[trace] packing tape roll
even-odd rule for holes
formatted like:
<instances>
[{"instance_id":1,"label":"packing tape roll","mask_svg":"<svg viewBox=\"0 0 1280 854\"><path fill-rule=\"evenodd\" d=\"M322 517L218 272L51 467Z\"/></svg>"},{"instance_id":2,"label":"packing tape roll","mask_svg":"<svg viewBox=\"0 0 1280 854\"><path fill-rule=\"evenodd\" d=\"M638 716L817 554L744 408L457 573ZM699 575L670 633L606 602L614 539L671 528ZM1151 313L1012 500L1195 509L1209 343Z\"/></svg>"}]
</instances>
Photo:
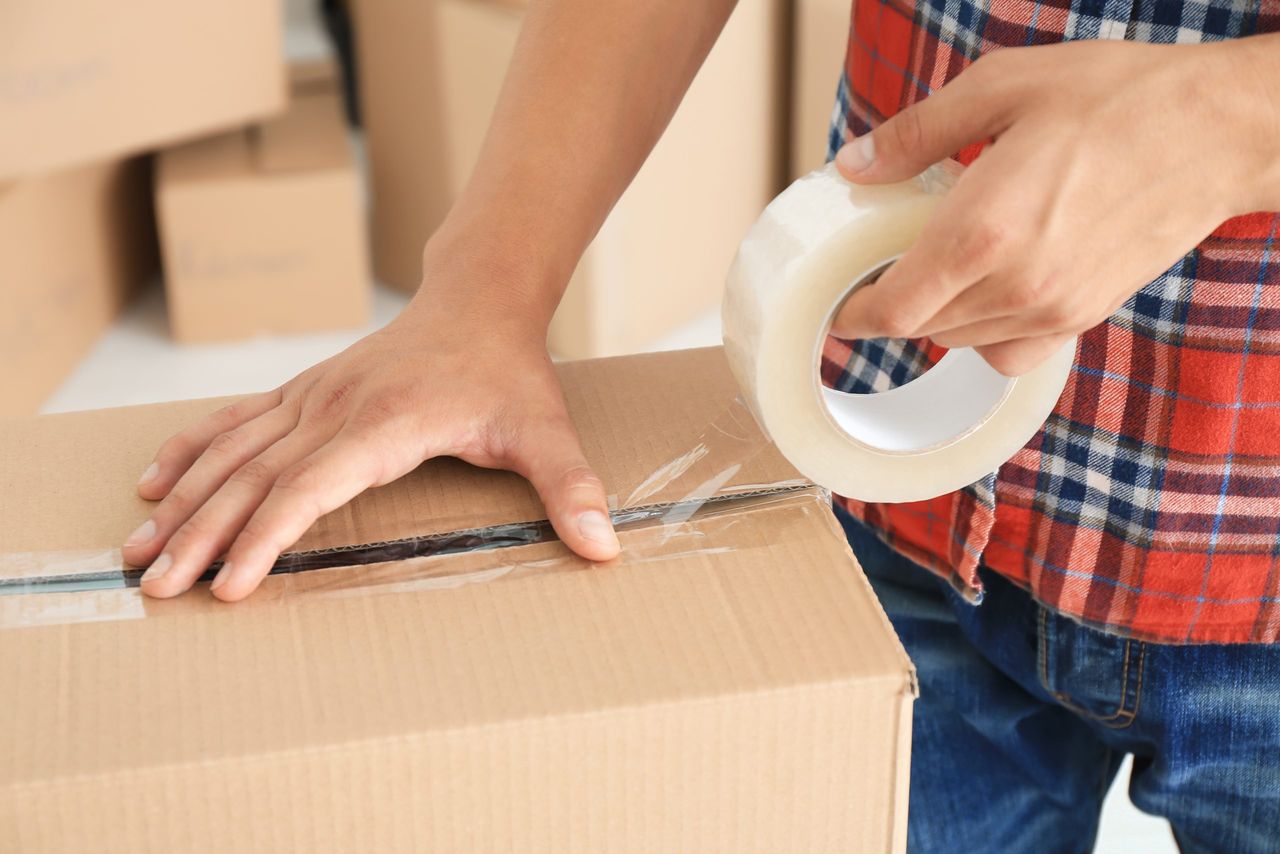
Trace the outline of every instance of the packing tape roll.
<instances>
[{"instance_id":1,"label":"packing tape roll","mask_svg":"<svg viewBox=\"0 0 1280 854\"><path fill-rule=\"evenodd\" d=\"M757 420L785 457L807 478L844 496L870 502L905 502L932 498L967 486L999 468L1039 430L1063 391L1074 357L1074 339L1029 373L1012 380L994 370L971 348L951 350L921 377L896 388L876 394L849 394L823 387L817 374L822 346L835 313L856 284L871 280L914 243L941 197L954 182L960 167L948 161L909 181L894 185L857 186L842 179L832 164L795 182L771 203L744 238L729 273L723 307L723 336L730 365Z\"/></svg>"}]
</instances>

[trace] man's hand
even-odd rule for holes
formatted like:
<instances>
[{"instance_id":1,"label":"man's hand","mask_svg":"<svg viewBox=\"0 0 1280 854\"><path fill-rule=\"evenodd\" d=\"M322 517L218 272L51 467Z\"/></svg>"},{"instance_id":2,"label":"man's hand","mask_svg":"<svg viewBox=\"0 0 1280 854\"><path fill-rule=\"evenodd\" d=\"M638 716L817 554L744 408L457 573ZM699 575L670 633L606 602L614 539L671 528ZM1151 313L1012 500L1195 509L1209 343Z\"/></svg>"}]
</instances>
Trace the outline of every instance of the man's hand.
<instances>
[{"instance_id":1,"label":"man's hand","mask_svg":"<svg viewBox=\"0 0 1280 854\"><path fill-rule=\"evenodd\" d=\"M137 489L144 498L163 500L123 548L126 561L148 567L141 589L151 596L170 597L184 592L225 551L227 561L211 585L215 596L230 601L242 599L256 588L277 558L319 518L367 488L391 482L433 456L452 455L483 467L512 469L529 478L541 497L556 532L569 547L589 560L609 560L619 552L601 483L585 461L542 339L460 316L432 315L427 301L421 299L390 326L296 377L279 389L245 399L198 422L164 444Z\"/></svg>"},{"instance_id":2,"label":"man's hand","mask_svg":"<svg viewBox=\"0 0 1280 854\"><path fill-rule=\"evenodd\" d=\"M832 333L842 338L929 337L945 347L975 347L1000 372L1013 376L1029 371L1070 337L1100 323L1231 216L1280 205L1277 145L1280 111L1273 92L1280 83L1280 43L1274 35L1212 45L1158 46L1119 42L1084 42L1002 50L985 56L942 89L842 148L836 166L851 181L870 184L904 180L973 143L992 140L940 204L917 244L874 285L853 293L834 322Z\"/></svg>"}]
</instances>

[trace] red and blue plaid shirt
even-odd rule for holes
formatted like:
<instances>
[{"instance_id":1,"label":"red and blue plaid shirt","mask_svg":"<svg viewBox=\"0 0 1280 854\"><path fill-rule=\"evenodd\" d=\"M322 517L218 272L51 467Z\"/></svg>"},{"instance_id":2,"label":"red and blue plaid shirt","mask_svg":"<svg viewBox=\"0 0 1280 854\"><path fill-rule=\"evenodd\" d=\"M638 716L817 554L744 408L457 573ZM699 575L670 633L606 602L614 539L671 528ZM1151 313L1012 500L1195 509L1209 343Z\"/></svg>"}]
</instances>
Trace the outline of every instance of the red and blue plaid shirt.
<instances>
[{"instance_id":1,"label":"red and blue plaid shirt","mask_svg":"<svg viewBox=\"0 0 1280 854\"><path fill-rule=\"evenodd\" d=\"M995 474L959 492L921 503L884 505L841 500L900 551L935 570L973 598L981 596L976 570L981 562L1024 587L1053 609L1109 631L1161 642L1275 642L1280 639L1280 245L1276 245L1280 214L1266 213L1232 219L1135 295L1109 320L1081 336L1073 372L1058 405L1039 434ZM939 88L982 54L1002 47L1087 39L1121 39L1159 43L1210 41L1280 30L1280 0L918 0L855 0L848 51L830 138L832 156L847 134L860 134ZM830 341L824 355L823 382L850 392L880 391L908 381L933 363L942 351L927 342ZM957 154L965 163L979 154L975 146Z\"/></svg>"}]
</instances>

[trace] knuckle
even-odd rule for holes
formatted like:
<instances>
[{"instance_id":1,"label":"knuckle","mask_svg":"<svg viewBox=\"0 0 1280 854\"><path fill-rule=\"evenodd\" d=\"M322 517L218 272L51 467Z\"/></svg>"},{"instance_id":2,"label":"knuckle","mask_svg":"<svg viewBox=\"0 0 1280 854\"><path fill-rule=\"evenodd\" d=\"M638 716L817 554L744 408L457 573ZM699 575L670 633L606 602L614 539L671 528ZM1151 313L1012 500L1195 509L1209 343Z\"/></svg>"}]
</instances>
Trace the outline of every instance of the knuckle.
<instances>
[{"instance_id":1,"label":"knuckle","mask_svg":"<svg viewBox=\"0 0 1280 854\"><path fill-rule=\"evenodd\" d=\"M956 250L959 262L967 269L989 269L1008 251L1013 239L1013 230L1007 222L995 217L988 216L976 219L961 231L957 239Z\"/></svg>"},{"instance_id":2,"label":"knuckle","mask_svg":"<svg viewBox=\"0 0 1280 854\"><path fill-rule=\"evenodd\" d=\"M314 467L307 463L301 462L281 472L275 481L275 489L290 493L304 493L314 484Z\"/></svg>"},{"instance_id":3,"label":"knuckle","mask_svg":"<svg viewBox=\"0 0 1280 854\"><path fill-rule=\"evenodd\" d=\"M883 337L896 338L904 338L910 336L914 330L914 323L902 304L883 304L872 307L868 310L868 320L873 328L877 330Z\"/></svg>"},{"instance_id":4,"label":"knuckle","mask_svg":"<svg viewBox=\"0 0 1280 854\"><path fill-rule=\"evenodd\" d=\"M1055 330L1074 328L1083 321L1083 312L1076 306L1066 301L1055 301L1046 305L1044 309L1044 321Z\"/></svg>"},{"instance_id":5,"label":"knuckle","mask_svg":"<svg viewBox=\"0 0 1280 854\"><path fill-rule=\"evenodd\" d=\"M154 515L162 518L189 517L197 508L197 500L189 491L188 487L179 482L164 498L155 510Z\"/></svg>"},{"instance_id":6,"label":"knuckle","mask_svg":"<svg viewBox=\"0 0 1280 854\"><path fill-rule=\"evenodd\" d=\"M913 108L909 108L894 116L890 123L890 139L895 151L900 154L908 155L922 149L925 142L925 130L921 121L919 110Z\"/></svg>"},{"instance_id":7,"label":"knuckle","mask_svg":"<svg viewBox=\"0 0 1280 854\"><path fill-rule=\"evenodd\" d=\"M156 454L157 460L172 460L184 458L191 454L195 449L195 443L187 431L185 431L171 437L162 443Z\"/></svg>"},{"instance_id":8,"label":"knuckle","mask_svg":"<svg viewBox=\"0 0 1280 854\"><path fill-rule=\"evenodd\" d=\"M237 457L243 445L240 435L236 430L219 434L212 439L206 450L208 454L225 459L233 459Z\"/></svg>"},{"instance_id":9,"label":"knuckle","mask_svg":"<svg viewBox=\"0 0 1280 854\"><path fill-rule=\"evenodd\" d=\"M196 514L187 520L174 534L170 539L167 548L174 551L181 551L195 543L211 539L216 533L207 518L200 514Z\"/></svg>"},{"instance_id":10,"label":"knuckle","mask_svg":"<svg viewBox=\"0 0 1280 854\"><path fill-rule=\"evenodd\" d=\"M272 481L276 473L273 467L259 458L255 458L248 461L239 467L233 476L235 482L252 487L262 487Z\"/></svg>"},{"instance_id":11,"label":"knuckle","mask_svg":"<svg viewBox=\"0 0 1280 854\"><path fill-rule=\"evenodd\" d=\"M308 397L306 408L307 417L311 420L322 420L333 417L345 411L350 404L356 386L355 382L343 382L323 388L316 389Z\"/></svg>"},{"instance_id":12,"label":"knuckle","mask_svg":"<svg viewBox=\"0 0 1280 854\"><path fill-rule=\"evenodd\" d=\"M1021 279L1007 292L1007 307L1016 311L1024 311L1041 307L1046 314L1054 310L1054 306L1043 306L1046 294L1046 287L1035 279Z\"/></svg>"},{"instance_id":13,"label":"knuckle","mask_svg":"<svg viewBox=\"0 0 1280 854\"><path fill-rule=\"evenodd\" d=\"M278 551L284 547L278 545L276 533L272 525L255 515L247 521L237 539L237 545L266 545Z\"/></svg>"},{"instance_id":14,"label":"knuckle","mask_svg":"<svg viewBox=\"0 0 1280 854\"><path fill-rule=\"evenodd\" d=\"M560 476L560 486L567 491L580 491L584 490L603 491L603 483L597 474L585 463L581 463L565 470Z\"/></svg>"},{"instance_id":15,"label":"knuckle","mask_svg":"<svg viewBox=\"0 0 1280 854\"><path fill-rule=\"evenodd\" d=\"M353 412L347 422L348 426L354 431L367 436L381 428L389 421L395 418L400 413L401 401L383 396L374 396L362 402L358 408Z\"/></svg>"}]
</instances>

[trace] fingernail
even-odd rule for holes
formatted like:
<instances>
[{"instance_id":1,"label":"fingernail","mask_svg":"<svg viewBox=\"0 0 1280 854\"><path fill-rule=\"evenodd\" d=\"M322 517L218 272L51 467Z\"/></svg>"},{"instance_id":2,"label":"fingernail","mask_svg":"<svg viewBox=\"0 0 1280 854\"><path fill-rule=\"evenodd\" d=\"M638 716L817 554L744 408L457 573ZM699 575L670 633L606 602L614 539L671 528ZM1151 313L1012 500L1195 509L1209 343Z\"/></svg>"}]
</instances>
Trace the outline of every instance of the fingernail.
<instances>
[{"instance_id":1,"label":"fingernail","mask_svg":"<svg viewBox=\"0 0 1280 854\"><path fill-rule=\"evenodd\" d=\"M874 160L875 154L875 147L872 134L868 133L860 136L842 147L837 154L838 164L848 171L856 173L863 171L870 167Z\"/></svg>"},{"instance_id":2,"label":"fingernail","mask_svg":"<svg viewBox=\"0 0 1280 854\"><path fill-rule=\"evenodd\" d=\"M155 479L159 472L159 468L158 463L152 462L143 473L138 482L138 485L143 485Z\"/></svg>"},{"instance_id":3,"label":"fingernail","mask_svg":"<svg viewBox=\"0 0 1280 854\"><path fill-rule=\"evenodd\" d=\"M617 536L607 517L599 511L588 511L579 516L578 523L579 532L584 538L602 544L616 547L618 543Z\"/></svg>"},{"instance_id":4,"label":"fingernail","mask_svg":"<svg viewBox=\"0 0 1280 854\"><path fill-rule=\"evenodd\" d=\"M152 519L148 519L129 535L124 544L126 546L139 546L149 542L156 536L157 530L156 524Z\"/></svg>"},{"instance_id":5,"label":"fingernail","mask_svg":"<svg viewBox=\"0 0 1280 854\"><path fill-rule=\"evenodd\" d=\"M157 557L144 573L141 579L143 581L152 581L160 579L169 571L173 563L171 556L167 553L163 553Z\"/></svg>"},{"instance_id":6,"label":"fingernail","mask_svg":"<svg viewBox=\"0 0 1280 854\"><path fill-rule=\"evenodd\" d=\"M231 564L225 562L211 583L210 588L211 591L216 590L224 584L231 577Z\"/></svg>"}]
</instances>

